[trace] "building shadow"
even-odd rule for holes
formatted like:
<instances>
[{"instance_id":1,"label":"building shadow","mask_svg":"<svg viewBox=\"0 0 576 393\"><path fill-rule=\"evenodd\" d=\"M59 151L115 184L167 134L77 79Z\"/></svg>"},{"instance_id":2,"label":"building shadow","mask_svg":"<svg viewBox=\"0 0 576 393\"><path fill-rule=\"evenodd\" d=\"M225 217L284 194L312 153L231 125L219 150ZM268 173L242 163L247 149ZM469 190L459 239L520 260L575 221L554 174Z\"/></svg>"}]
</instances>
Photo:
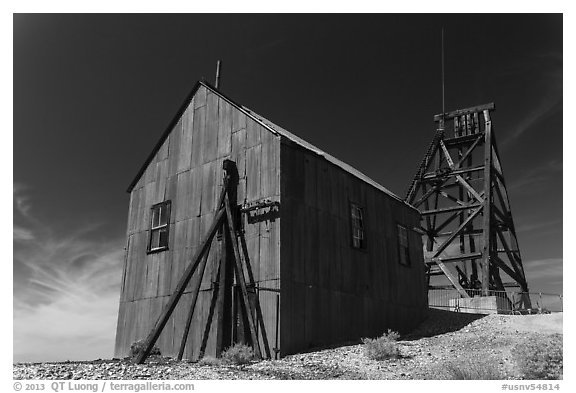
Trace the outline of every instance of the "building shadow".
<instances>
[{"instance_id":1,"label":"building shadow","mask_svg":"<svg viewBox=\"0 0 576 393\"><path fill-rule=\"evenodd\" d=\"M400 340L403 341L410 341L425 337L431 337L460 330L469 324L479 319L486 317L486 314L479 314L455 312L433 308L429 308L426 319L419 324L416 328L407 334L402 336Z\"/></svg>"}]
</instances>

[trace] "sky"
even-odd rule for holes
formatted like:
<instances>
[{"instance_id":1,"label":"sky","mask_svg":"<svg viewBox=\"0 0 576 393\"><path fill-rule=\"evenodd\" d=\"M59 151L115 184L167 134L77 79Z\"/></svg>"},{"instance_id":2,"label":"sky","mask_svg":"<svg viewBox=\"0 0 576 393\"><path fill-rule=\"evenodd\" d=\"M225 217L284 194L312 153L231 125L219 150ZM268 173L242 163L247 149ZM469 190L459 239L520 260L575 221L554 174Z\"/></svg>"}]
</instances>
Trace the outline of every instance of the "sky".
<instances>
[{"instance_id":1,"label":"sky","mask_svg":"<svg viewBox=\"0 0 576 393\"><path fill-rule=\"evenodd\" d=\"M529 286L535 292L562 293L563 231L563 17L557 14L421 14L407 15L373 14L258 15L142 14L15 14L13 18L13 341L14 362L110 358L113 353L129 196L125 191L195 82L203 77L213 84L217 59L222 61L221 90L228 96L365 173L397 195L403 196L435 131L433 115L441 112L441 28L445 30L445 86L447 111L495 101L493 123Z\"/></svg>"}]
</instances>

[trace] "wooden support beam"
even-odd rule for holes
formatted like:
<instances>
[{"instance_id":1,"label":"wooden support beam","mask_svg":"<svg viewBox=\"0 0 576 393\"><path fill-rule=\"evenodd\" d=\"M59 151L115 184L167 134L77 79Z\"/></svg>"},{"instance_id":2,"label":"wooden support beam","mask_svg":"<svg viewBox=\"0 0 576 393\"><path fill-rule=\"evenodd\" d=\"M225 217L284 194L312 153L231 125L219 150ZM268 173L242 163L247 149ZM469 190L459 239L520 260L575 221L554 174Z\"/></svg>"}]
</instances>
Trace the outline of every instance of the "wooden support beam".
<instances>
[{"instance_id":1,"label":"wooden support beam","mask_svg":"<svg viewBox=\"0 0 576 393\"><path fill-rule=\"evenodd\" d=\"M449 217L441 224L437 227L435 229L436 233L437 233L443 229L448 225L455 219L464 212L462 211L458 211L454 213Z\"/></svg>"},{"instance_id":2,"label":"wooden support beam","mask_svg":"<svg viewBox=\"0 0 576 393\"><path fill-rule=\"evenodd\" d=\"M465 210L478 208L479 207L484 205L480 203L473 203L463 206L455 206L443 208L441 208L433 210L426 210L421 212L422 217L423 216L432 215L444 213L449 213L451 212Z\"/></svg>"},{"instance_id":3,"label":"wooden support beam","mask_svg":"<svg viewBox=\"0 0 576 393\"><path fill-rule=\"evenodd\" d=\"M443 180L447 181L446 176L460 174L475 172L484 170L484 165L474 167L455 169L454 170L447 173L448 174L443 174L439 175L435 173L427 173L423 176L423 180L429 181L430 180Z\"/></svg>"},{"instance_id":4,"label":"wooden support beam","mask_svg":"<svg viewBox=\"0 0 576 393\"><path fill-rule=\"evenodd\" d=\"M240 285L242 298L249 326L251 337L253 344L256 357L261 358L261 354L258 337L256 333L254 320L252 315L242 266L240 256L234 220L234 216L233 216L228 195L225 195L225 208L228 221L228 227L230 234L231 241L234 254L236 274L237 280Z\"/></svg>"},{"instance_id":5,"label":"wooden support beam","mask_svg":"<svg viewBox=\"0 0 576 393\"><path fill-rule=\"evenodd\" d=\"M454 163L451 156L448 151L448 150L442 140L440 140L440 145L442 150L444 154L449 167L452 169L454 169Z\"/></svg>"},{"instance_id":6,"label":"wooden support beam","mask_svg":"<svg viewBox=\"0 0 576 393\"><path fill-rule=\"evenodd\" d=\"M427 233L430 233L432 230L432 222L430 216L426 216L425 218L427 230ZM427 236L426 247L427 250L432 250L433 246L433 239L431 236ZM429 209L429 201L427 197L424 201L425 209ZM424 192L426 192L426 183L421 183Z\"/></svg>"},{"instance_id":7,"label":"wooden support beam","mask_svg":"<svg viewBox=\"0 0 576 393\"><path fill-rule=\"evenodd\" d=\"M501 184L504 184L504 178L502 174L493 167L492 170L493 168L493 174L495 174L499 181L503 183Z\"/></svg>"},{"instance_id":8,"label":"wooden support beam","mask_svg":"<svg viewBox=\"0 0 576 393\"><path fill-rule=\"evenodd\" d=\"M439 191L438 193L444 197L461 206L464 206L468 205L467 203L449 194L444 191Z\"/></svg>"},{"instance_id":9,"label":"wooden support beam","mask_svg":"<svg viewBox=\"0 0 576 393\"><path fill-rule=\"evenodd\" d=\"M493 212L495 217L499 218L502 222L508 225L509 221L509 219L497 206L493 205L492 206Z\"/></svg>"},{"instance_id":10,"label":"wooden support beam","mask_svg":"<svg viewBox=\"0 0 576 393\"><path fill-rule=\"evenodd\" d=\"M480 105L448 112L444 114L438 114L434 115L434 121L438 122L442 119L450 119L455 117L469 114L477 112L483 112L491 110L494 110L495 106L493 102L481 105Z\"/></svg>"},{"instance_id":11,"label":"wooden support beam","mask_svg":"<svg viewBox=\"0 0 576 393\"><path fill-rule=\"evenodd\" d=\"M465 229L459 234L464 235L478 235L483 233L483 230L481 229L475 229L469 230L471 229ZM448 236L452 234L453 232L454 231L450 231L448 232L439 232L438 231L437 236L442 237Z\"/></svg>"},{"instance_id":12,"label":"wooden support beam","mask_svg":"<svg viewBox=\"0 0 576 393\"><path fill-rule=\"evenodd\" d=\"M488 109L484 110L485 126L485 133L484 176L484 191L485 193L483 223L484 234L483 239L483 245L481 265L482 279L482 292L484 296L488 296L489 292L489 272L491 249L490 250L491 243L490 239L491 229L491 213L492 191L492 154L492 143L491 122Z\"/></svg>"},{"instance_id":13,"label":"wooden support beam","mask_svg":"<svg viewBox=\"0 0 576 393\"><path fill-rule=\"evenodd\" d=\"M496 233L500 240L504 248L505 253L506 253L514 270L518 276L524 278L524 273L521 266L522 265L518 266L518 263L512 251L509 247L505 238L503 234L500 230L496 229Z\"/></svg>"},{"instance_id":14,"label":"wooden support beam","mask_svg":"<svg viewBox=\"0 0 576 393\"><path fill-rule=\"evenodd\" d=\"M439 246L434 255L433 258L437 258L452 241L470 222L483 210L483 206L479 206L458 228L443 244Z\"/></svg>"},{"instance_id":15,"label":"wooden support beam","mask_svg":"<svg viewBox=\"0 0 576 393\"><path fill-rule=\"evenodd\" d=\"M483 135L479 135L476 139L463 155L455 166L455 169L461 168L462 165L469 156L480 142L484 140Z\"/></svg>"},{"instance_id":16,"label":"wooden support beam","mask_svg":"<svg viewBox=\"0 0 576 393\"><path fill-rule=\"evenodd\" d=\"M506 265L506 263L496 255L493 255L492 258L493 262L499 267L506 272L509 276L515 280L522 286L522 285L526 285L525 279L522 277L516 274L516 272Z\"/></svg>"},{"instance_id":17,"label":"wooden support beam","mask_svg":"<svg viewBox=\"0 0 576 393\"><path fill-rule=\"evenodd\" d=\"M182 360L183 355L188 337L193 315L197 301L203 278L211 244L211 241L210 241L207 249L203 256L201 264L199 267L199 278L197 284L193 289L192 293L191 306L186 321L184 332L177 357L178 360ZM226 192L227 187L223 186L219 198L218 206L223 208L224 197L227 191ZM228 182L229 176L226 174L224 181L225 186ZM216 231L221 228L217 226Z\"/></svg>"},{"instance_id":18,"label":"wooden support beam","mask_svg":"<svg viewBox=\"0 0 576 393\"><path fill-rule=\"evenodd\" d=\"M439 257L436 259L444 263L455 262L465 260L481 258L482 254L478 252L475 253L463 254L457 256L451 257ZM431 260L427 262L426 263L431 265L436 264L435 260Z\"/></svg>"},{"instance_id":19,"label":"wooden support beam","mask_svg":"<svg viewBox=\"0 0 576 393\"><path fill-rule=\"evenodd\" d=\"M439 195L437 192L434 196L434 209L438 209L439 203ZM438 217L438 215L434 215L432 218L432 228L436 228Z\"/></svg>"},{"instance_id":20,"label":"wooden support beam","mask_svg":"<svg viewBox=\"0 0 576 393\"><path fill-rule=\"evenodd\" d=\"M197 301L203 278L208 257L209 256L210 246L204 254L200 265L198 269L199 273L199 278L197 283L194 287L192 292L191 307L188 314L186 321L184 332L177 357L178 360L182 360L186 344L188 337L193 315Z\"/></svg>"},{"instance_id":21,"label":"wooden support beam","mask_svg":"<svg viewBox=\"0 0 576 393\"><path fill-rule=\"evenodd\" d=\"M455 147L467 145L473 143L479 135L482 135L482 132L481 134L465 135L457 137L444 139L444 142L447 148L453 148Z\"/></svg>"},{"instance_id":22,"label":"wooden support beam","mask_svg":"<svg viewBox=\"0 0 576 393\"><path fill-rule=\"evenodd\" d=\"M466 274L460 267L461 266L456 265L455 268L458 274L459 283L462 279L464 281L464 285L468 288L470 287L470 282L469 284L468 278Z\"/></svg>"},{"instance_id":23,"label":"wooden support beam","mask_svg":"<svg viewBox=\"0 0 576 393\"><path fill-rule=\"evenodd\" d=\"M224 216L224 209L219 209L211 226L204 238L199 249L184 273L169 301L164 308L154 327L146 339L145 349L137 356L135 363L142 364L148 356L175 308L193 274L196 270L204 253L208 250L209 246Z\"/></svg>"},{"instance_id":24,"label":"wooden support beam","mask_svg":"<svg viewBox=\"0 0 576 393\"><path fill-rule=\"evenodd\" d=\"M227 231L226 219L222 225L221 250L218 275L218 292L215 309L216 311L216 340L215 347L216 357L220 357L220 355L224 349L224 337L228 332L225 331L225 319L226 321L225 312L226 314L225 305L227 286Z\"/></svg>"},{"instance_id":25,"label":"wooden support beam","mask_svg":"<svg viewBox=\"0 0 576 393\"><path fill-rule=\"evenodd\" d=\"M436 261L437 265L442 271L459 293L462 297L467 298L471 297L468 294L460 284L458 278L454 276L450 270L446 267L442 261Z\"/></svg>"},{"instance_id":26,"label":"wooden support beam","mask_svg":"<svg viewBox=\"0 0 576 393\"><path fill-rule=\"evenodd\" d=\"M459 175L456 175L456 178L459 183L466 188L471 195L475 197L475 198L479 203L483 203L485 201L484 200L480 194L465 180Z\"/></svg>"},{"instance_id":27,"label":"wooden support beam","mask_svg":"<svg viewBox=\"0 0 576 393\"><path fill-rule=\"evenodd\" d=\"M437 186L433 186L430 190L426 191L418 201L413 204L413 207L417 208L419 206L427 200L432 194L440 189L441 185L435 185Z\"/></svg>"},{"instance_id":28,"label":"wooden support beam","mask_svg":"<svg viewBox=\"0 0 576 393\"><path fill-rule=\"evenodd\" d=\"M496 191L496 197L497 195L499 202L500 200L500 204L506 213L509 214L510 208L509 204L507 199L505 199L501 191L500 183L498 181L496 176L493 182L494 186L494 190ZM495 199L494 197L494 201L493 205L495 206ZM503 183L502 182L502 187L504 187Z\"/></svg>"},{"instance_id":29,"label":"wooden support beam","mask_svg":"<svg viewBox=\"0 0 576 393\"><path fill-rule=\"evenodd\" d=\"M483 203L484 202L482 198L474 188L466 181L459 175L456 175L456 178L459 183L463 186L476 198L479 203ZM455 166L451 156L450 155L445 145L441 140L440 144L446 158L446 160L451 170L452 169L453 170Z\"/></svg>"}]
</instances>

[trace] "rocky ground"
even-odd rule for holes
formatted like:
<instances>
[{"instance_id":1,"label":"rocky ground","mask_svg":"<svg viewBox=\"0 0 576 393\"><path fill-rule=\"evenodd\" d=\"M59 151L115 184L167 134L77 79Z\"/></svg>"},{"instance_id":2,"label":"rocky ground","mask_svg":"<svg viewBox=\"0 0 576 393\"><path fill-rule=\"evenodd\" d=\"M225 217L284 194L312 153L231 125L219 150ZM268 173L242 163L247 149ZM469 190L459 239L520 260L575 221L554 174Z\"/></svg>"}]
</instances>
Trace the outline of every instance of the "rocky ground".
<instances>
[{"instance_id":1,"label":"rocky ground","mask_svg":"<svg viewBox=\"0 0 576 393\"><path fill-rule=\"evenodd\" d=\"M495 315L483 316L431 310L428 319L410 334L400 338L399 343L401 358L379 361L368 359L365 355L361 343L289 356L281 360L254 362L243 366L227 365L201 365L197 363L179 362L164 358L152 358L144 365L135 365L126 360L100 360L85 362L38 363L13 364L13 379L75 379L90 380L94 379L155 380L242 379L439 379L448 378L445 374L451 364L485 364L493 368L499 379L518 379L519 375L511 352L512 347L523 340L536 339L541 335L562 333L562 313L543 315Z\"/></svg>"}]
</instances>

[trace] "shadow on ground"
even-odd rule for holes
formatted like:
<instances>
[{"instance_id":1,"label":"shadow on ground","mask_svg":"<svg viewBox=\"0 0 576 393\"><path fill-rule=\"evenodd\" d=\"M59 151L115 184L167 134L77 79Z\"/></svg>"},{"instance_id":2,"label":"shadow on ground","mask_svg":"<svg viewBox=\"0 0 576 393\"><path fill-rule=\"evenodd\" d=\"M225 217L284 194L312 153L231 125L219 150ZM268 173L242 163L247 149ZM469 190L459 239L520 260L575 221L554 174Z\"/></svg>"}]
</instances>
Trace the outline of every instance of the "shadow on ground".
<instances>
[{"instance_id":1,"label":"shadow on ground","mask_svg":"<svg viewBox=\"0 0 576 393\"><path fill-rule=\"evenodd\" d=\"M415 329L411 332L401 337L401 340L415 340L424 337L430 337L451 332L457 331L474 321L484 317L487 315L481 314L462 313L436 309L429 309L427 318Z\"/></svg>"}]
</instances>

